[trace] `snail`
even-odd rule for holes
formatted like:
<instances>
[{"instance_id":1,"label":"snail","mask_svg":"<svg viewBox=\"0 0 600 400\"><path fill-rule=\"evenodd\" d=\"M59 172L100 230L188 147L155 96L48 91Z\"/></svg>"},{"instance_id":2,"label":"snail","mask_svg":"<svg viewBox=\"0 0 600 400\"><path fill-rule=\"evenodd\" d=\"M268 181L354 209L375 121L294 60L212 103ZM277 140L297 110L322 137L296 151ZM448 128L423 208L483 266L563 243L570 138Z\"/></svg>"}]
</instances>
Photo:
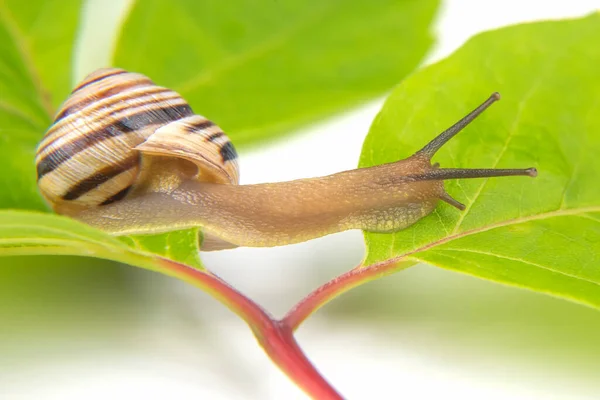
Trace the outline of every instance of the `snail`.
<instances>
[{"instance_id":1,"label":"snail","mask_svg":"<svg viewBox=\"0 0 600 400\"><path fill-rule=\"evenodd\" d=\"M481 178L518 175L536 177L537 169L466 169L440 168L438 163L432 164L431 159L442 146L500 97L496 92L470 113L408 158L391 163L341 172L328 176L275 183L240 185L236 151L232 143L220 128L205 117L195 114L185 100L176 92L157 85L144 75L116 68L103 68L91 73L76 87L57 113L54 122L38 145L36 156L38 188L55 212L74 218L115 235L156 233L201 226L204 238L200 249L207 251L241 246L266 247L295 243L350 229L360 229L373 232L393 232L406 228L433 211L440 200L463 211L466 207L446 193L443 181L450 179Z\"/></svg>"}]
</instances>

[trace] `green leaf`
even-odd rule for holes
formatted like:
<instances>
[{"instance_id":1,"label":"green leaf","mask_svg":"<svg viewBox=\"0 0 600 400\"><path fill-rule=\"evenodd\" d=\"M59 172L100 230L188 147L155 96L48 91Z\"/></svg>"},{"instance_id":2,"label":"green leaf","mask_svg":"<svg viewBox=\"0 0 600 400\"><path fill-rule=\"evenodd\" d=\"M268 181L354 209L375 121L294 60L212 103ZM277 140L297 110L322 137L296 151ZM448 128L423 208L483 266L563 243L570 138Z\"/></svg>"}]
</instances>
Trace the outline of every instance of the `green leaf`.
<instances>
[{"instance_id":1,"label":"green leaf","mask_svg":"<svg viewBox=\"0 0 600 400\"><path fill-rule=\"evenodd\" d=\"M191 230L175 232L159 237L145 237L140 236L116 238L89 226L69 218L51 214L25 211L0 210L0 256L31 255L61 255L93 257L116 261L157 271L156 254L170 255L172 259L177 260L184 257L198 269L202 268L197 257L192 256L182 248L169 250L169 246L177 247L180 241L191 242L190 235L198 238L198 233Z\"/></svg>"},{"instance_id":2,"label":"green leaf","mask_svg":"<svg viewBox=\"0 0 600 400\"><path fill-rule=\"evenodd\" d=\"M201 233L199 228L184 230L174 231L158 235L135 235L119 237L123 242L139 250L159 255L184 264L192 266L198 269L203 269L199 253L199 246L201 238Z\"/></svg>"},{"instance_id":3,"label":"green leaf","mask_svg":"<svg viewBox=\"0 0 600 400\"><path fill-rule=\"evenodd\" d=\"M439 0L379 0L367 2L359 0L291 0L270 2L265 6L258 7L256 2L245 0L216 1L168 0L148 0L135 3L123 27L114 58L115 65L147 74L158 84L177 90L189 101L195 111L213 120L223 128L238 146L281 133L380 95L388 90L417 66L432 43L430 25Z\"/></svg>"},{"instance_id":4,"label":"green leaf","mask_svg":"<svg viewBox=\"0 0 600 400\"><path fill-rule=\"evenodd\" d=\"M365 266L383 260L427 263L499 282L547 293L600 308L600 190L598 184L600 173L600 76L597 69L600 61L600 14L596 13L582 19L534 23L504 28L476 36L448 58L419 72L403 82L388 99L374 123L366 140L360 162L361 166L373 165L404 158L423 146L426 142L467 113L494 91L502 93L502 99L443 148L433 159L444 167L520 168L536 166L540 175L534 179L519 177L446 181L447 192L467 205L463 213L443 203L430 215L408 229L392 234L365 234L368 250Z\"/></svg>"},{"instance_id":5,"label":"green leaf","mask_svg":"<svg viewBox=\"0 0 600 400\"><path fill-rule=\"evenodd\" d=\"M66 255L95 257L115 260L124 262L131 251L131 247L119 240L93 228L69 218L56 215L33 212L5 210L0 210L0 256L27 255Z\"/></svg>"},{"instance_id":6,"label":"green leaf","mask_svg":"<svg viewBox=\"0 0 600 400\"><path fill-rule=\"evenodd\" d=\"M0 160L3 173L0 177L0 207L7 208L13 207L35 209L44 209L45 207L37 191L33 161L35 148L44 131L48 128L53 110L65 97L70 89L71 59L81 0L46 1L42 0L23 1L11 0L0 0L0 87Z\"/></svg>"}]
</instances>

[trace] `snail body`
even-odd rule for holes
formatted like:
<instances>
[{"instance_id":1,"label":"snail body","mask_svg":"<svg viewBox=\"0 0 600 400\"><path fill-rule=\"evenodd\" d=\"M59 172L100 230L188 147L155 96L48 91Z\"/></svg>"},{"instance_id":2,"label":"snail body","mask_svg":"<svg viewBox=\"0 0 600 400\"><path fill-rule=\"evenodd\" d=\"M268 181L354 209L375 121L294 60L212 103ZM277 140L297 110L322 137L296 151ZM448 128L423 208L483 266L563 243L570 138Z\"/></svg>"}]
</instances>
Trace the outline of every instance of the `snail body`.
<instances>
[{"instance_id":1,"label":"snail body","mask_svg":"<svg viewBox=\"0 0 600 400\"><path fill-rule=\"evenodd\" d=\"M221 129L208 119L194 113L186 101L174 91L155 85L148 77L120 69L99 69L89 75L77 86L58 112L52 125L38 146L36 160L39 190L57 213L67 215L116 235L154 233L201 226L204 232L203 250L214 250L239 246L274 246L299 242L349 229L383 232L391 232L406 228L433 211L440 199L460 209L465 207L445 193L443 180L449 179L517 175L537 176L536 169L443 169L430 161L437 150L498 98L497 93L409 158L392 163L342 172L324 177L251 185L240 185L236 149Z\"/></svg>"}]
</instances>

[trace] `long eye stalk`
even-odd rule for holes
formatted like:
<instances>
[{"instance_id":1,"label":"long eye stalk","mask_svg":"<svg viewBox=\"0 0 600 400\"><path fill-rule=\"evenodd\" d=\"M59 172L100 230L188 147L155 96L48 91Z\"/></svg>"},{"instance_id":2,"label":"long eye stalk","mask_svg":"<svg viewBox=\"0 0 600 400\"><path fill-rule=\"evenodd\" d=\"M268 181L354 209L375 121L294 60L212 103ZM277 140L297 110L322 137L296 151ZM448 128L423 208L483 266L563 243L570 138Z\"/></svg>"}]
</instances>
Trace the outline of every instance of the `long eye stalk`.
<instances>
[{"instance_id":1,"label":"long eye stalk","mask_svg":"<svg viewBox=\"0 0 600 400\"><path fill-rule=\"evenodd\" d=\"M407 174L392 181L403 181L407 182L414 181L441 181L451 179L483 178L509 176L524 176L537 177L537 168L515 169L471 169L449 168L439 168L439 163L434 163L431 168L416 174ZM486 110L491 105L500 99L500 93L494 92L491 96L471 112L457 122L432 140L420 150L415 153L413 157L430 160L440 148ZM438 198L461 210L465 209L464 205L451 197L448 193L444 192L438 195Z\"/></svg>"},{"instance_id":2,"label":"long eye stalk","mask_svg":"<svg viewBox=\"0 0 600 400\"><path fill-rule=\"evenodd\" d=\"M415 153L416 154L423 155L430 159L431 159L436 152L447 142L481 114L493 103L500 99L500 94L495 91L488 99L467 115L435 138L420 150Z\"/></svg>"},{"instance_id":3,"label":"long eye stalk","mask_svg":"<svg viewBox=\"0 0 600 400\"><path fill-rule=\"evenodd\" d=\"M432 180L479 178L507 176L524 176L537 177L537 171L535 168L519 169L470 169L448 168L439 168L439 163L434 163L431 170L412 175L410 173L400 178L403 180L417 180L421 181ZM430 160L440 148L486 110L492 104L501 98L499 92L494 92L489 98L467 115L436 137L420 150L415 153L414 156L423 156L427 159Z\"/></svg>"},{"instance_id":4,"label":"long eye stalk","mask_svg":"<svg viewBox=\"0 0 600 400\"><path fill-rule=\"evenodd\" d=\"M440 169L433 169L424 173L413 175L407 175L400 178L407 181L416 180L422 181L429 180L466 179L488 177L515 176L524 176L537 177L537 168L517 169L472 169L450 168L442 168Z\"/></svg>"}]
</instances>

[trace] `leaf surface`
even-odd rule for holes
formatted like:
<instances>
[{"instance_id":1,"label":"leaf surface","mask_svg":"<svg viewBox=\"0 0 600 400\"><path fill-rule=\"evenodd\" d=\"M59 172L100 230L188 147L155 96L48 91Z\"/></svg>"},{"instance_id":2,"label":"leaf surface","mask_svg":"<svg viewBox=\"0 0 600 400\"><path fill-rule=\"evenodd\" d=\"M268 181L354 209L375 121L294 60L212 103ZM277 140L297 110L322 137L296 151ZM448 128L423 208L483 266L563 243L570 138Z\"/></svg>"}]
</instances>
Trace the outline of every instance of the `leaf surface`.
<instances>
[{"instance_id":1,"label":"leaf surface","mask_svg":"<svg viewBox=\"0 0 600 400\"><path fill-rule=\"evenodd\" d=\"M158 84L177 90L188 100L195 111L211 119L225 130L237 146L257 141L292 129L373 98L387 91L416 67L432 43L430 27L439 0L378 0L367 2L356 0L294 0L271 2L259 7L256 2L244 0L217 1L165 0L136 1L123 28L114 58L115 65L147 74Z\"/></svg>"},{"instance_id":2,"label":"leaf surface","mask_svg":"<svg viewBox=\"0 0 600 400\"><path fill-rule=\"evenodd\" d=\"M0 207L7 208L46 209L36 187L34 162L35 147L50 123L53 111L64 99L70 90L71 56L73 50L81 0L48 1L42 0L23 1L11 0L0 0L0 165L4 171L0 176Z\"/></svg>"},{"instance_id":3,"label":"leaf surface","mask_svg":"<svg viewBox=\"0 0 600 400\"><path fill-rule=\"evenodd\" d=\"M475 107L494 91L500 91L502 98L440 151L433 159L443 167L472 168L516 168L537 167L540 175L534 179L519 177L446 181L446 190L468 207L462 212L441 202L432 214L407 229L393 234L365 233L368 251L365 265L389 259L427 263L499 282L547 293L600 308L600 157L600 78L597 67L600 62L600 14L595 13L582 19L533 23L509 27L481 34L473 38L447 59L420 71L403 82L388 99L372 126L363 148L360 165L366 166L389 162L408 156Z\"/></svg>"}]
</instances>

